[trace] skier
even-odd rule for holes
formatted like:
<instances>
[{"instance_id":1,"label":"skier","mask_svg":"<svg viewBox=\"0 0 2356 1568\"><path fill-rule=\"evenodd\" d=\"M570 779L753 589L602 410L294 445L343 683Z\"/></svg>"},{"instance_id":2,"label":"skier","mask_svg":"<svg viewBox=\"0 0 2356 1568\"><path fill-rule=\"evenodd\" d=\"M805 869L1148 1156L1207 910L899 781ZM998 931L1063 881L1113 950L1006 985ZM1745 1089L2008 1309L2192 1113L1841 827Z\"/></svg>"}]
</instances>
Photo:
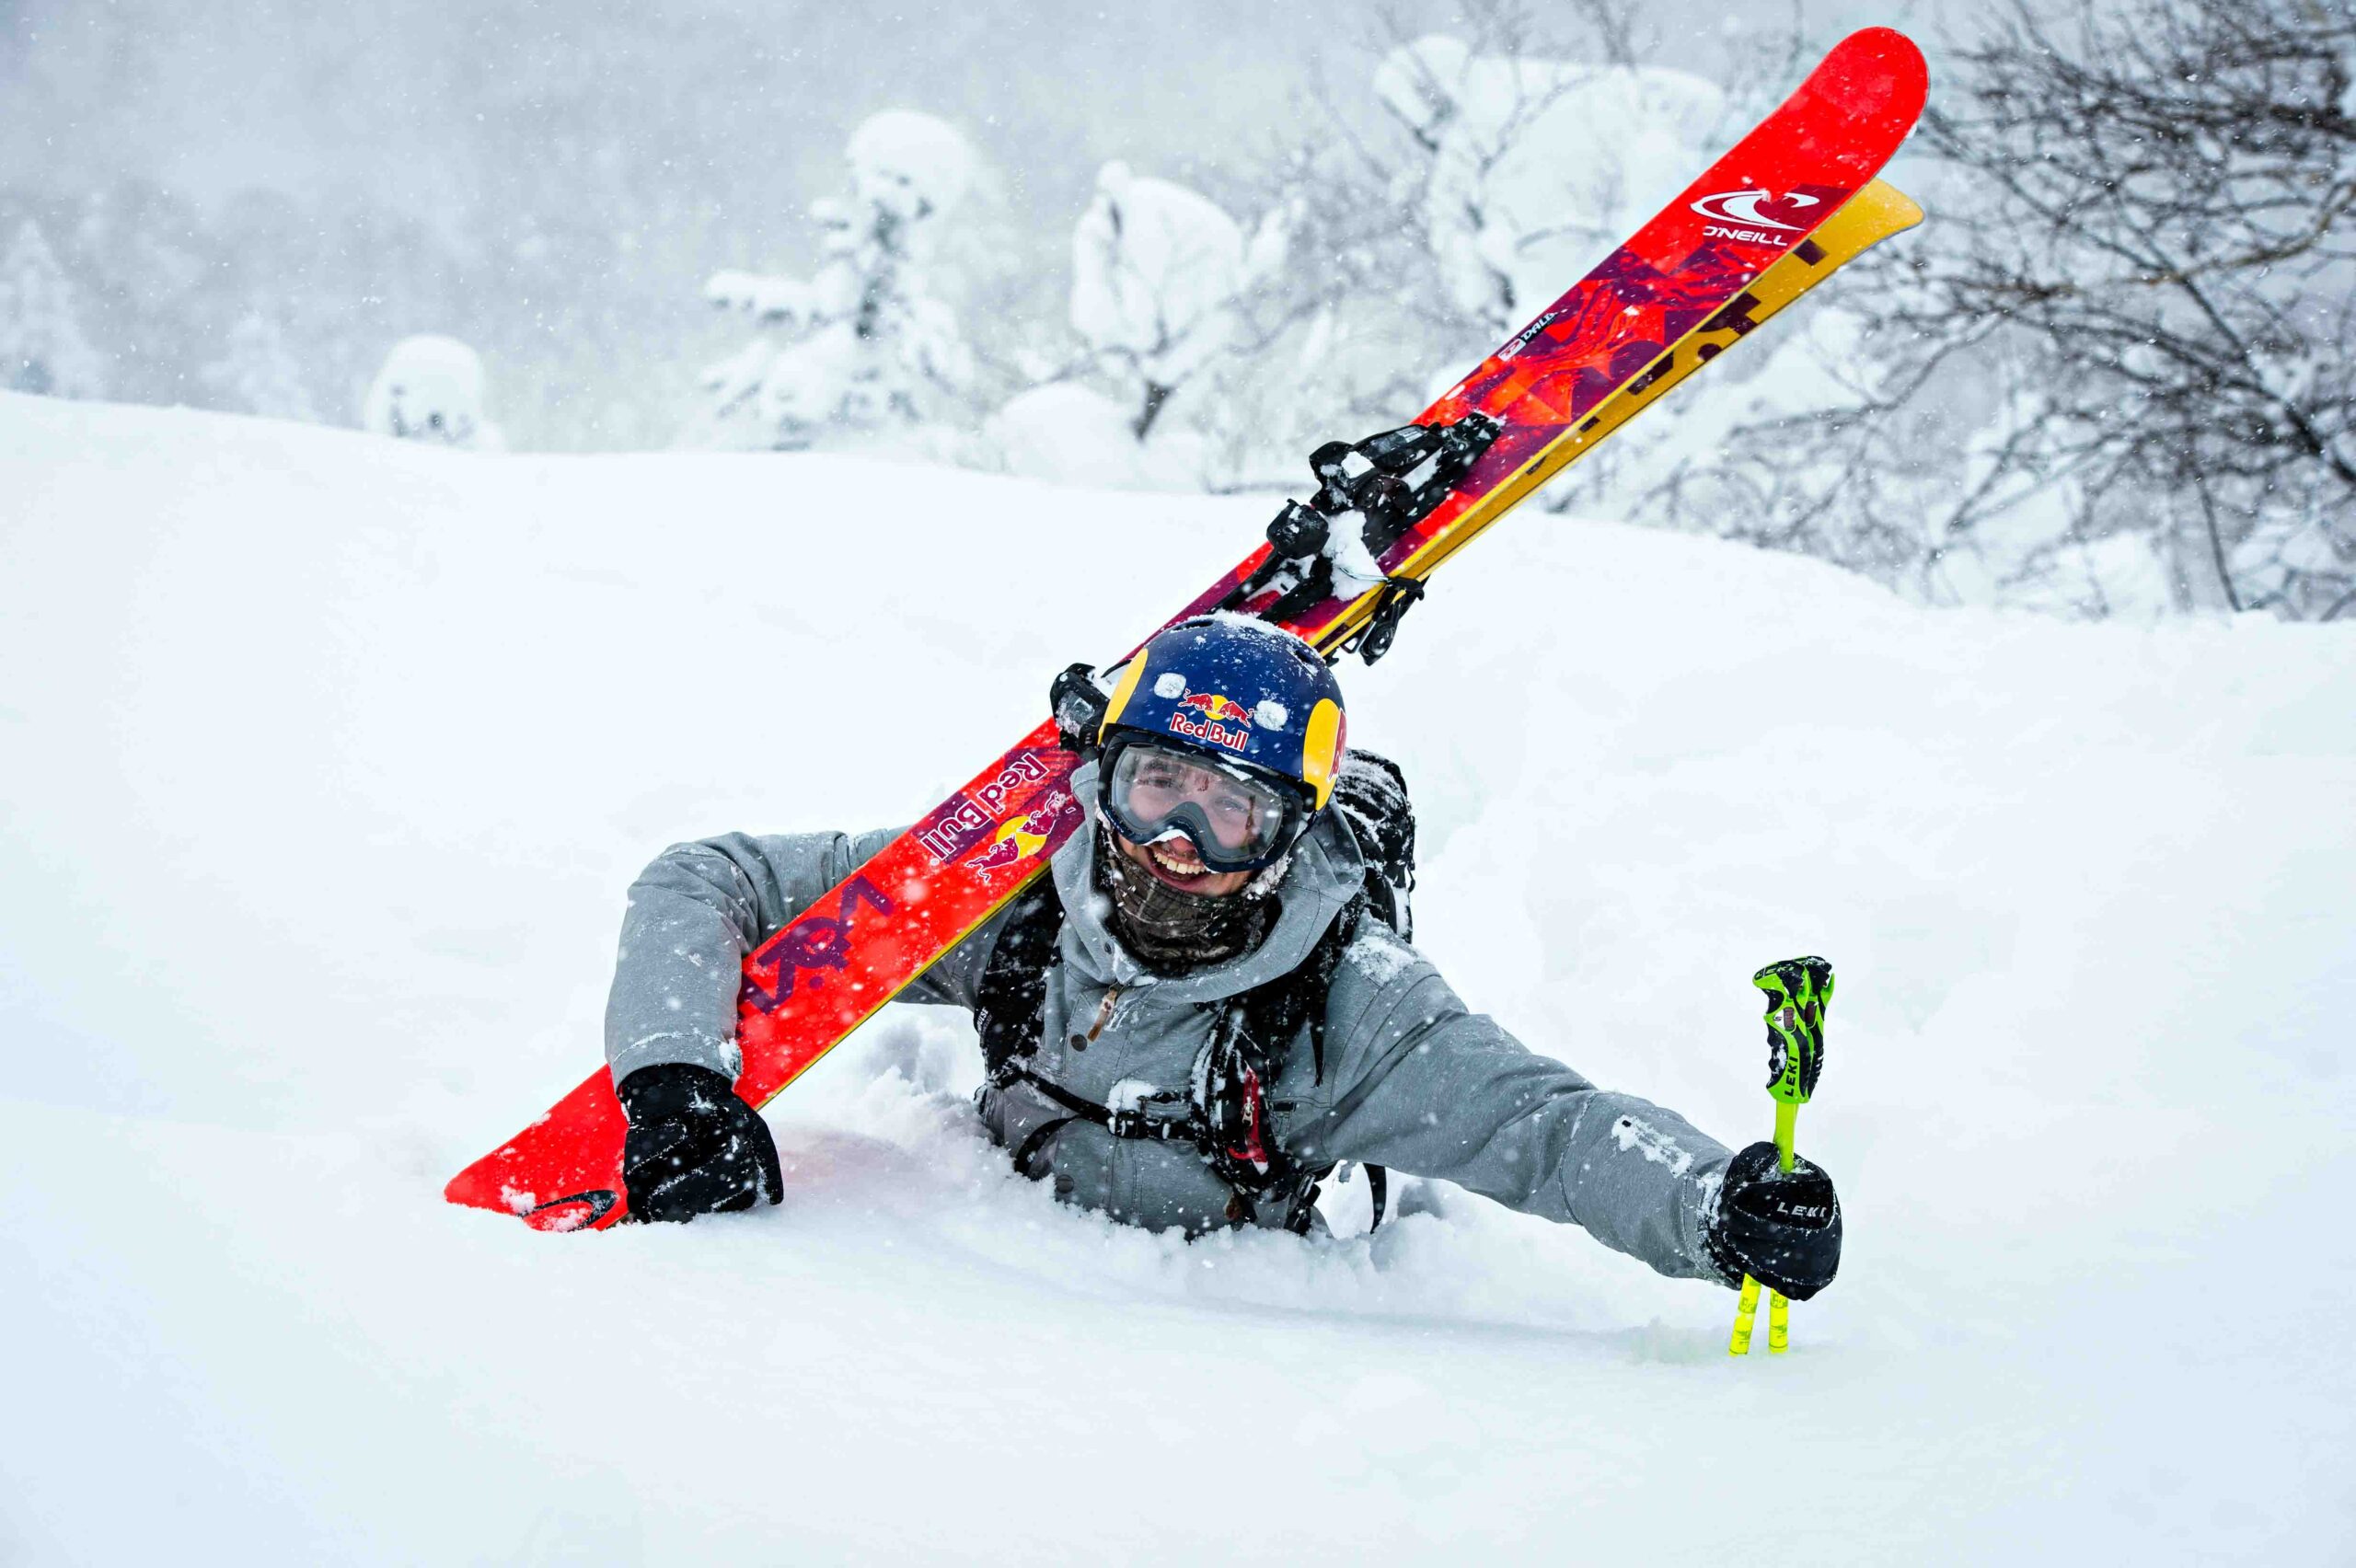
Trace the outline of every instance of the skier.
<instances>
[{"instance_id":1,"label":"skier","mask_svg":"<svg viewBox=\"0 0 2356 1568\"><path fill-rule=\"evenodd\" d=\"M1669 1110L1597 1087L1467 1009L1403 934L1413 824L1395 767L1345 747L1342 695L1329 667L1305 642L1260 622L1218 616L1170 628L1148 643L1079 730L1089 756L1071 777L1085 817L1038 884L941 958L899 999L964 1007L976 1015L989 1078L976 1098L983 1124L1024 1176L1049 1181L1057 1198L1133 1223L1194 1234L1241 1224L1309 1230L1319 1179L1343 1160L1450 1181L1518 1209L1571 1224L1667 1274L1738 1285L1745 1273L1792 1299L1807 1300L1834 1276L1843 1228L1830 1177L1806 1160L1781 1173L1772 1142L1732 1153ZM734 1093L736 983L742 958L897 835L722 836L666 849L633 884L606 1020L607 1058L628 1121L623 1170L633 1214L679 1221L782 1196L778 1154L761 1116Z\"/></svg>"}]
</instances>

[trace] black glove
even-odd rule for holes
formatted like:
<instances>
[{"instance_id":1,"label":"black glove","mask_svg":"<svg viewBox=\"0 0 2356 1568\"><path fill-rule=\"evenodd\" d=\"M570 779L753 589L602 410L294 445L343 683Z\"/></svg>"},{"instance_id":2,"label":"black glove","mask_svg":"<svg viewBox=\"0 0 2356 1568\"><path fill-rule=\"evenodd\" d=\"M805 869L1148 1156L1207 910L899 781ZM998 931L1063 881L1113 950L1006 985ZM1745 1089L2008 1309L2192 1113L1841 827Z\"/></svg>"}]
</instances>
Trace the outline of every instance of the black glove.
<instances>
[{"instance_id":1,"label":"black glove","mask_svg":"<svg viewBox=\"0 0 2356 1568\"><path fill-rule=\"evenodd\" d=\"M641 1067L618 1082L616 1091L629 1122L622 1161L630 1216L644 1221L688 1221L701 1214L748 1210L759 1196L775 1205L782 1200L781 1172L773 1137L758 1113L734 1093L731 1080L720 1072L699 1066L673 1063Z\"/></svg>"},{"instance_id":2,"label":"black glove","mask_svg":"<svg viewBox=\"0 0 2356 1568\"><path fill-rule=\"evenodd\" d=\"M1832 1182L1822 1170L1800 1157L1790 1172L1780 1171L1776 1145L1760 1141L1735 1154L1725 1175L1717 1205L1707 1222L1705 1238L1711 1259L1730 1285L1738 1286L1746 1274L1791 1300L1807 1301L1833 1279L1839 1263L1843 1225Z\"/></svg>"}]
</instances>

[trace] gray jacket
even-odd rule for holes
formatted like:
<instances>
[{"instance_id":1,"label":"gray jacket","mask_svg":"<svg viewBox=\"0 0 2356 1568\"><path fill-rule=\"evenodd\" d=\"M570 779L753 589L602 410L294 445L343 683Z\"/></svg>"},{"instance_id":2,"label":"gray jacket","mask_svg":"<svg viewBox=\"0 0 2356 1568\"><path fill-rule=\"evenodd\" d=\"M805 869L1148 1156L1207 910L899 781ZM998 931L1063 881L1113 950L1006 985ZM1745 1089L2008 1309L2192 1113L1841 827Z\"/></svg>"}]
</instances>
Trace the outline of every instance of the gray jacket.
<instances>
[{"instance_id":1,"label":"gray jacket","mask_svg":"<svg viewBox=\"0 0 2356 1568\"><path fill-rule=\"evenodd\" d=\"M1490 1018L1468 1011L1426 960L1377 920L1366 918L1330 985L1322 1080L1306 1050L1293 1052L1268 1101L1279 1146L1306 1164L1346 1159L1451 1182L1522 1211L1573 1224L1668 1275L1716 1280L1702 1235L1730 1153L1676 1114L1635 1097L1602 1091L1564 1065L1529 1051ZM1110 934L1091 874L1098 828L1092 813L1051 864L1066 916L1035 1072L1099 1104L1129 1103L1164 1090L1183 1098L1214 1013L1195 1004L1237 996L1297 968L1362 882L1362 859L1341 813L1325 813L1294 854L1279 885L1280 912L1266 939L1248 954L1178 978L1148 974ZM633 883L606 1019L606 1053L617 1079L652 1063L683 1062L738 1072L733 1030L741 958L896 836L884 830L861 835L731 836L669 847ZM1231 1193L1189 1145L1123 1138L1077 1120L1055 1133L1032 1163L1064 1199L1148 1228L1201 1230L1227 1225ZM942 957L898 999L969 1008L1004 917L995 917ZM1011 1148L1064 1112L1027 1084L985 1094L981 1111L992 1135ZM1092 764L1074 777L1075 794L1094 801ZM1270 1200L1251 1220L1280 1225L1281 1205Z\"/></svg>"}]
</instances>

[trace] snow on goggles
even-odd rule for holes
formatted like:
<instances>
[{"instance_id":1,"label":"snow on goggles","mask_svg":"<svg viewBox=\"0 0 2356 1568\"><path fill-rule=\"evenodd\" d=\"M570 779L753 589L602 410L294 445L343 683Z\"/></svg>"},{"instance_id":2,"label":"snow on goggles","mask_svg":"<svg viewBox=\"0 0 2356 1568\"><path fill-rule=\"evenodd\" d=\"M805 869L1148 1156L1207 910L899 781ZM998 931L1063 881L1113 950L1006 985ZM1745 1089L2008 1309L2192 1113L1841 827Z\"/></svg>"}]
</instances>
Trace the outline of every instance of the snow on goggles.
<instances>
[{"instance_id":1,"label":"snow on goggles","mask_svg":"<svg viewBox=\"0 0 2356 1568\"><path fill-rule=\"evenodd\" d=\"M1306 824L1311 811L1300 795L1277 783L1141 739L1115 735L1103 761L1103 802L1105 813L1123 836L1141 846L1177 834L1191 842L1207 868L1219 872L1255 870L1272 863L1289 848Z\"/></svg>"}]
</instances>

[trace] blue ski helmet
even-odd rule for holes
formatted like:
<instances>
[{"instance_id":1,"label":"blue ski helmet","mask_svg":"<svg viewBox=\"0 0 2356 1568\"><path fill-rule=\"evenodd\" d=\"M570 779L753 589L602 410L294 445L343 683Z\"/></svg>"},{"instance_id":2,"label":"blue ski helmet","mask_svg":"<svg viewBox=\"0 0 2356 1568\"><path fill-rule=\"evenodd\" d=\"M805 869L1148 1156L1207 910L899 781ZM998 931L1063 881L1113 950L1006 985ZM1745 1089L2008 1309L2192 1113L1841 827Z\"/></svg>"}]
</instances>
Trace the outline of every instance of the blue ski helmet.
<instances>
[{"instance_id":1,"label":"blue ski helmet","mask_svg":"<svg viewBox=\"0 0 2356 1568\"><path fill-rule=\"evenodd\" d=\"M1110 697L1101 730L1100 802L1112 824L1135 843L1177 832L1192 841L1207 864L1220 870L1253 869L1272 863L1288 850L1330 798L1344 752L1345 722L1340 688L1326 663L1302 640L1265 623L1236 616L1217 616L1180 623L1158 634L1129 662ZM1140 777L1148 754L1187 761L1230 778L1238 788L1189 804L1154 784L1167 776Z\"/></svg>"}]
</instances>

